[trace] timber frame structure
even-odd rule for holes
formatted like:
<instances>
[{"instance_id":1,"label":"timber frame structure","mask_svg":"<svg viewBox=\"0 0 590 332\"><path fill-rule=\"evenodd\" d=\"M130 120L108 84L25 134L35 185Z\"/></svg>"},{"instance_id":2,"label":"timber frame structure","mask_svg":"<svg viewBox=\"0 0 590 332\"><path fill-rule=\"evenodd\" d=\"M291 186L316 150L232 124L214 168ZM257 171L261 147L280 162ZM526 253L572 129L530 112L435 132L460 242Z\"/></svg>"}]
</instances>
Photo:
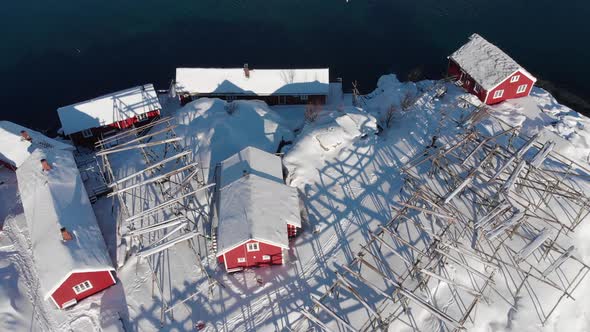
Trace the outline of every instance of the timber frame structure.
<instances>
[{"instance_id":1,"label":"timber frame structure","mask_svg":"<svg viewBox=\"0 0 590 332\"><path fill-rule=\"evenodd\" d=\"M192 152L182 147L181 138L177 136L174 130L176 126L170 117L163 117L140 127L128 129L109 137L104 137L96 142L97 154L107 185L112 190L107 196L116 198L113 202L113 210L117 218L117 258L119 268L132 256L136 256L138 265L144 259L151 270L152 278L152 297L156 288L162 303L160 310L160 324L164 326L167 314L174 320L173 311L176 306L183 305L192 312L186 302L200 292L195 293L173 303L165 296L163 275L168 257L166 250L180 243L188 243L199 271L207 278L210 297L217 282L207 271L209 252L208 230L210 226L208 209L215 184L207 184L201 164L193 159ZM144 164L141 170L128 174L117 174L118 167L112 165L118 160L114 157L118 152L138 150L143 157Z\"/></svg>"},{"instance_id":2,"label":"timber frame structure","mask_svg":"<svg viewBox=\"0 0 590 332\"><path fill-rule=\"evenodd\" d=\"M386 331L393 326L420 330L416 317L425 314L432 318L431 323L441 331L458 331L467 329L474 324L478 303L501 302L507 310L517 310L518 302L527 301L536 313L540 324L545 325L562 300L574 300L573 293L590 271L590 267L577 257L570 240L572 233L590 213L590 198L583 193L590 191L590 170L555 151L555 143L550 140L542 142L539 136L527 137L514 127L493 116L487 106L475 107L465 100L458 100L456 104L472 107L467 116L457 119L447 117L443 119L450 128L458 128L456 133L444 134L400 169L404 184L397 200L391 204L393 218L373 231L350 262L334 268L335 282L320 296L311 296L310 305L302 308L291 330L298 331L317 330ZM439 304L442 296L446 302Z\"/></svg>"}]
</instances>

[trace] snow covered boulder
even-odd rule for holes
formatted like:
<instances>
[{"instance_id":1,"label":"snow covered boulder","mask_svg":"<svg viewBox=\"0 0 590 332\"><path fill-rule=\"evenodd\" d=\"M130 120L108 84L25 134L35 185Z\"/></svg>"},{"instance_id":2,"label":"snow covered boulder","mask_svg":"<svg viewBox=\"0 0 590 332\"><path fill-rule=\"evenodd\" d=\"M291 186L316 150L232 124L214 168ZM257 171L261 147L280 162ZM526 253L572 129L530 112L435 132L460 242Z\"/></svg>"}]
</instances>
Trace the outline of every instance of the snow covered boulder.
<instances>
[{"instance_id":1,"label":"snow covered boulder","mask_svg":"<svg viewBox=\"0 0 590 332\"><path fill-rule=\"evenodd\" d=\"M190 148L195 153L195 157L205 168L206 172L215 168L216 164L247 147L252 146L268 152L275 153L281 140L292 140L294 136L292 131L282 118L261 101L251 100L240 100L229 102L214 98L200 98L186 105L175 113L178 125L176 132L179 136L184 137L184 145Z\"/></svg>"},{"instance_id":2,"label":"snow covered boulder","mask_svg":"<svg viewBox=\"0 0 590 332\"><path fill-rule=\"evenodd\" d=\"M303 175L316 169L321 169L327 160L336 159L342 149L352 147L359 139L377 133L377 121L375 117L356 108L351 108L344 109L344 112L332 112L321 116L314 122L307 124L303 129L297 140L293 146L287 153L283 160L283 164L289 169L290 177L289 181L293 181L298 175Z\"/></svg>"}]
</instances>

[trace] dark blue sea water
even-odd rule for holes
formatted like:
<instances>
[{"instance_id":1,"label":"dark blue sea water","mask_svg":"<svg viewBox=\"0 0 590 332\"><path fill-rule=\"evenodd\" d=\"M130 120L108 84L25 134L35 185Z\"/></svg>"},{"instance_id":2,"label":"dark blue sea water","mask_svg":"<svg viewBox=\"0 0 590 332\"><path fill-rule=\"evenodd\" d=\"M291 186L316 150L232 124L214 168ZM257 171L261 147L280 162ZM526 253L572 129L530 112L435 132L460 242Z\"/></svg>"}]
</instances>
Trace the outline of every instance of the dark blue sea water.
<instances>
[{"instance_id":1,"label":"dark blue sea water","mask_svg":"<svg viewBox=\"0 0 590 332\"><path fill-rule=\"evenodd\" d=\"M0 89L3 103L1 118L19 122L38 129L56 128L59 124L55 110L58 106L72 103L140 83L153 82L157 88L167 88L177 66L240 66L246 62L253 68L330 66L333 78L342 77L347 87L352 80L358 80L362 91L370 91L381 74L395 71L402 79L414 68L421 67L426 77L439 78L446 69L446 56L463 43L472 32L478 32L501 47L538 77L590 100L590 36L590 0L445 0L320 0L178 0L174 1L134 0L31 0L26 1L2 1L0 8Z\"/></svg>"}]
</instances>

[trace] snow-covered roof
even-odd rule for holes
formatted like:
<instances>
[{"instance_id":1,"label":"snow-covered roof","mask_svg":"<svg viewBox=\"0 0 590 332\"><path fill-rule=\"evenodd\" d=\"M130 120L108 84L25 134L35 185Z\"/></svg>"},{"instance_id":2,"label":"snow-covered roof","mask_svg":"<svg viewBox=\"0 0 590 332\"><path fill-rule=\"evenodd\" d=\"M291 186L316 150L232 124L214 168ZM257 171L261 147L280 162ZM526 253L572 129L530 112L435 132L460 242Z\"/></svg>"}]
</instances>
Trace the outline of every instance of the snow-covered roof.
<instances>
[{"instance_id":1,"label":"snow-covered roof","mask_svg":"<svg viewBox=\"0 0 590 332\"><path fill-rule=\"evenodd\" d=\"M448 57L455 62L481 86L485 89L489 91L494 88L514 73L519 70L529 77L534 81L537 79L529 73L514 60L500 49L479 35L474 33L469 37L469 41Z\"/></svg>"},{"instance_id":2,"label":"snow-covered roof","mask_svg":"<svg viewBox=\"0 0 590 332\"><path fill-rule=\"evenodd\" d=\"M221 189L219 198L218 245L218 256L251 239L282 247L288 248L287 224L301 226L298 194L297 189L256 175L252 174L242 177Z\"/></svg>"},{"instance_id":3,"label":"snow-covered roof","mask_svg":"<svg viewBox=\"0 0 590 332\"><path fill-rule=\"evenodd\" d=\"M65 143L49 138L38 132L8 121L0 121L0 159L18 168L30 155L36 148L63 150L73 151L74 147ZM23 129L28 133L32 140L31 142L23 139L20 133Z\"/></svg>"},{"instance_id":4,"label":"snow-covered roof","mask_svg":"<svg viewBox=\"0 0 590 332\"><path fill-rule=\"evenodd\" d=\"M73 272L115 270L107 253L106 246L73 156L71 152L58 150L46 150L36 149L31 155L17 170L18 185L32 245L33 254L43 293L47 299ZM64 226L73 236L72 240L63 243L60 230ZM46 159L53 169L43 172L40 159Z\"/></svg>"},{"instance_id":5,"label":"snow-covered roof","mask_svg":"<svg viewBox=\"0 0 590 332\"><path fill-rule=\"evenodd\" d=\"M196 94L214 94L257 95L261 96L270 95L327 95L329 91L329 68L315 69L251 69L247 78L243 68L176 68L176 84L178 92Z\"/></svg>"},{"instance_id":6,"label":"snow-covered roof","mask_svg":"<svg viewBox=\"0 0 590 332\"><path fill-rule=\"evenodd\" d=\"M221 170L220 189L240 178L245 174L252 174L272 180L276 182L283 183L282 164L280 157L254 147L248 147L228 158L221 163Z\"/></svg>"},{"instance_id":7,"label":"snow-covered roof","mask_svg":"<svg viewBox=\"0 0 590 332\"><path fill-rule=\"evenodd\" d=\"M112 124L147 112L162 109L155 90L152 84L145 84L147 85L138 86L98 97L90 100L67 106L61 107L57 110L62 126L63 131L67 135L87 129Z\"/></svg>"},{"instance_id":8,"label":"snow-covered roof","mask_svg":"<svg viewBox=\"0 0 590 332\"><path fill-rule=\"evenodd\" d=\"M254 239L282 247L288 248L287 225L301 227L298 192L295 188L285 185L282 178L282 163L279 157L254 147L248 147L221 162L219 205L218 232L218 256L248 240Z\"/></svg>"}]
</instances>

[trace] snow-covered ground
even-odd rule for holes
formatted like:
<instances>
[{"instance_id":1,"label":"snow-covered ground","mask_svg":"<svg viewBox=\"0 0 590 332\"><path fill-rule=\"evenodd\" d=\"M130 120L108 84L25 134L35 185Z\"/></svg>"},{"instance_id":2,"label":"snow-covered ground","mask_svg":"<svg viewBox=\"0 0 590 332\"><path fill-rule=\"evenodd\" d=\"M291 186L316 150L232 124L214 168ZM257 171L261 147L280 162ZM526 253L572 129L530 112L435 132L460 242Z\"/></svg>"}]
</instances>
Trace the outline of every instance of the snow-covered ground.
<instances>
[{"instance_id":1,"label":"snow-covered ground","mask_svg":"<svg viewBox=\"0 0 590 332\"><path fill-rule=\"evenodd\" d=\"M19 238L26 238L26 231L16 227L19 213L0 205L8 230L0 235L0 274L0 295L7 295L15 301L5 301L0 296L0 317L6 329L60 330L85 326L104 327L120 315L126 330L145 331L165 330L191 330L201 320L210 331L271 331L317 327L302 318L301 311L314 305L310 296L321 297L336 279L335 271L352 260L378 227L389 222L394 214L395 201L407 194L403 191L405 180L400 169L431 145L433 136L446 137L459 130L450 118L467 115L472 109L456 107L463 98L474 100L453 84L428 81L415 83L398 81L395 75L385 75L379 81L376 90L361 100L362 109L352 107L349 96L328 104L314 122L305 121L303 107L270 107L258 101L239 101L231 103L216 99L199 99L181 108L174 103L164 103L166 111L178 125L175 130L183 145L204 168L206 182L212 182L214 165L245 147L252 146L274 153L282 140L294 143L285 147L283 162L288 171L287 184L300 189L305 209L302 233L291 242L285 265L252 269L227 275L217 263L208 248L191 248L184 242L158 254L152 261L141 261L132 257L118 271L119 284L105 292L82 302L72 310L60 312L35 297L35 291L30 289L35 276L27 262L26 249L12 243ZM521 134L530 136L542 131L540 141L554 140L559 152L587 167L590 150L590 133L587 129L588 119L558 103L544 90L535 87L530 97L505 102L490 109L493 115L513 125L522 125ZM576 301L566 298L543 327L532 308L525 299L515 305L516 310L498 299L480 303L475 310L475 321L466 323L467 329L481 331L565 330L582 331L590 329L589 288L583 285L572 295ZM100 198L94 208L112 257L116 256L117 240L115 222L119 210L112 198ZM585 222L569 235L576 249L575 255L587 263L590 258L590 227ZM114 160L113 167L120 178L145 167L141 154L135 152L122 154ZM359 326L367 311L361 306L348 306L352 302L343 302L340 313L348 319L358 319ZM416 309L417 326L426 331L442 330L431 315ZM2 201L18 201L16 191L9 186L0 185ZM322 315L321 319L335 329L340 329L328 316ZM449 298L441 287L435 300L443 301ZM434 99L437 88L446 87L446 95ZM201 268L201 264L216 282L214 288ZM162 305L175 308L162 316ZM202 250L203 259L198 264L196 250ZM157 273L154 277L148 263L156 267ZM388 111L395 109L387 126ZM392 324L395 330L409 327ZM456 281L466 277L457 272Z\"/></svg>"}]
</instances>

